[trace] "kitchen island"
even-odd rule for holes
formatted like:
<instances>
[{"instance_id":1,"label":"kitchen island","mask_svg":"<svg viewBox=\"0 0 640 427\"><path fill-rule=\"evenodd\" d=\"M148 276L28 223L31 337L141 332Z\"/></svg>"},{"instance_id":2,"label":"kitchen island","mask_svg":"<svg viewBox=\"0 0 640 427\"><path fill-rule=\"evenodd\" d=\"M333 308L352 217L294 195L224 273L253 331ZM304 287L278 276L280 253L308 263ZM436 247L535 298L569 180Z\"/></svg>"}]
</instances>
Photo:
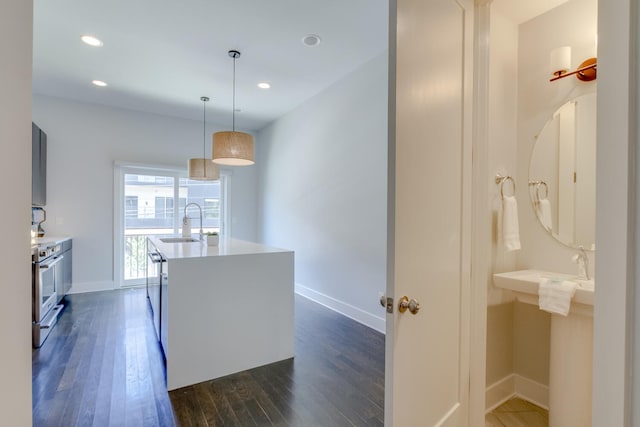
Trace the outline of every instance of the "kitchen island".
<instances>
[{"instance_id":1,"label":"kitchen island","mask_svg":"<svg viewBox=\"0 0 640 427\"><path fill-rule=\"evenodd\" d=\"M171 390L293 357L294 351L294 252L236 239L221 239L218 246L207 246L206 242L166 242L160 237L149 237L150 242L163 256L163 277L161 281L160 330L161 342L166 357L167 389Z\"/></svg>"}]
</instances>

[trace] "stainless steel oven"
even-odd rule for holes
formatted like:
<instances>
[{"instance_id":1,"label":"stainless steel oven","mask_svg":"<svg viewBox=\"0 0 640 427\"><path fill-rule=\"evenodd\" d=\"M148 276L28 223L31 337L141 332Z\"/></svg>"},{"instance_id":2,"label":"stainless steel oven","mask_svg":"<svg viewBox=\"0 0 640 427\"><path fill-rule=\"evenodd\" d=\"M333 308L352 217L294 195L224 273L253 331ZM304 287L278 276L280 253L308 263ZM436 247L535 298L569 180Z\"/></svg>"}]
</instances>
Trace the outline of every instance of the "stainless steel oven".
<instances>
[{"instance_id":1,"label":"stainless steel oven","mask_svg":"<svg viewBox=\"0 0 640 427\"><path fill-rule=\"evenodd\" d=\"M63 281L61 263L64 257L62 254L62 247L60 244L46 247L39 247L35 249L32 255L32 324L33 346L37 348L41 346L55 324L59 313L63 306L61 305L56 305L58 287L62 285Z\"/></svg>"}]
</instances>

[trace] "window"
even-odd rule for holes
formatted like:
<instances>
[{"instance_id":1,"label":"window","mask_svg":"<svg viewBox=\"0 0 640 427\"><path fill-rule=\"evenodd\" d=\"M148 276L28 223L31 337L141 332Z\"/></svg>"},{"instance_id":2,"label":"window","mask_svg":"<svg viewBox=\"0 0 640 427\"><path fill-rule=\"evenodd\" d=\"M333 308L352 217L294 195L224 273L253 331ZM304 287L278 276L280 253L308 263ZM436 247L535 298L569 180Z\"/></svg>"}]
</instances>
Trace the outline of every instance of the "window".
<instances>
[{"instance_id":1,"label":"window","mask_svg":"<svg viewBox=\"0 0 640 427\"><path fill-rule=\"evenodd\" d=\"M146 276L146 237L150 235L173 234L181 233L182 219L187 205L194 203L202 207L203 217L203 232L216 231L224 235L224 202L229 176L222 174L220 181L193 181L185 177L187 171L148 167L116 165L114 177L116 181L115 204L116 225L114 229L114 243L115 275L122 286L127 286L144 284ZM186 213L192 220L192 234L197 235L200 229L198 208L190 205Z\"/></svg>"},{"instance_id":2,"label":"window","mask_svg":"<svg viewBox=\"0 0 640 427\"><path fill-rule=\"evenodd\" d=\"M220 213L220 204L218 199L208 198L204 200L204 216L206 220L215 220L219 219Z\"/></svg>"},{"instance_id":3,"label":"window","mask_svg":"<svg viewBox=\"0 0 640 427\"><path fill-rule=\"evenodd\" d=\"M170 219L174 218L173 197L155 197L155 218L165 218Z\"/></svg>"},{"instance_id":4,"label":"window","mask_svg":"<svg viewBox=\"0 0 640 427\"><path fill-rule=\"evenodd\" d=\"M138 215L138 197L136 196L125 196L125 217L128 218L136 218Z\"/></svg>"}]
</instances>

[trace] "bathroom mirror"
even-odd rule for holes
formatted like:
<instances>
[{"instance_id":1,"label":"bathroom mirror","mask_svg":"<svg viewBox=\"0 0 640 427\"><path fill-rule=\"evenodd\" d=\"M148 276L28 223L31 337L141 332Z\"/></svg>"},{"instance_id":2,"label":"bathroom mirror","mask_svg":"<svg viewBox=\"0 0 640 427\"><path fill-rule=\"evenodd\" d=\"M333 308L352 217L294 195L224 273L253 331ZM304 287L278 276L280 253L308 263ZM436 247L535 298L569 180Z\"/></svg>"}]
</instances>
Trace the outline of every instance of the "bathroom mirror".
<instances>
[{"instance_id":1,"label":"bathroom mirror","mask_svg":"<svg viewBox=\"0 0 640 427\"><path fill-rule=\"evenodd\" d=\"M588 250L595 250L595 244L596 122L596 93L589 93L575 98L562 105L551 117L537 137L531 156L529 172L529 194L536 217L544 229L560 242L570 247L577 248L581 246Z\"/></svg>"}]
</instances>

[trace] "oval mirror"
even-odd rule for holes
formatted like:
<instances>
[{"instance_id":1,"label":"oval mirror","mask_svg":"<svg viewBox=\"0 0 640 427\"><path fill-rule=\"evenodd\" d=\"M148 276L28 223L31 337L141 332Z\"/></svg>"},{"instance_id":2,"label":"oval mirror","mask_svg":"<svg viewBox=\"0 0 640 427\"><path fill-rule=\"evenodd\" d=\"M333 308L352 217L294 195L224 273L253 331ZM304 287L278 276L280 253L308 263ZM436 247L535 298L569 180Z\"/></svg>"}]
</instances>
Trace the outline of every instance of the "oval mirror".
<instances>
[{"instance_id":1,"label":"oval mirror","mask_svg":"<svg viewBox=\"0 0 640 427\"><path fill-rule=\"evenodd\" d=\"M529 173L529 192L533 208L542 227L561 243L573 248L595 249L596 122L596 93L589 93L568 101L557 110L538 135L531 155Z\"/></svg>"}]
</instances>

